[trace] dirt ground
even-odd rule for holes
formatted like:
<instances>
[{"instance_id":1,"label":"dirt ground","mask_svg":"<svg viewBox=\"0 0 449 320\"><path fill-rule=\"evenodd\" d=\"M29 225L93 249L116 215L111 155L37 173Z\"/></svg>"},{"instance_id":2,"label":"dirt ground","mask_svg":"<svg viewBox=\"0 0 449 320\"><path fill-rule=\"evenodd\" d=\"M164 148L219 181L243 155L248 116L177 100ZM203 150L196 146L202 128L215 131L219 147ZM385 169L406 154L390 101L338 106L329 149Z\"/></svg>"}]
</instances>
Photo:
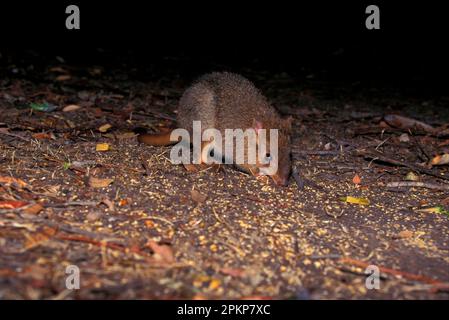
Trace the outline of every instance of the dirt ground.
<instances>
[{"instance_id":1,"label":"dirt ground","mask_svg":"<svg viewBox=\"0 0 449 320\"><path fill-rule=\"evenodd\" d=\"M287 73L269 73L240 70L242 74L254 81L280 111L294 116L293 157L298 174L285 189L247 175L231 167L191 173L169 161L169 147L154 147L137 144L136 127L156 132L173 124L178 99L193 77L171 74L135 80L131 69L109 70L100 66L74 67L60 62L38 70L8 65L3 67L0 85L0 299L7 299L241 299L449 299L449 172L443 158L434 158L449 153L449 119L449 96L416 96L411 92L397 92L393 89L359 90L358 84L323 83L310 77L302 83ZM367 290L365 268L375 264L381 271L380 290ZM80 290L66 290L66 267L74 264L80 269ZM405 182L415 186L396 186L394 182Z\"/></svg>"}]
</instances>

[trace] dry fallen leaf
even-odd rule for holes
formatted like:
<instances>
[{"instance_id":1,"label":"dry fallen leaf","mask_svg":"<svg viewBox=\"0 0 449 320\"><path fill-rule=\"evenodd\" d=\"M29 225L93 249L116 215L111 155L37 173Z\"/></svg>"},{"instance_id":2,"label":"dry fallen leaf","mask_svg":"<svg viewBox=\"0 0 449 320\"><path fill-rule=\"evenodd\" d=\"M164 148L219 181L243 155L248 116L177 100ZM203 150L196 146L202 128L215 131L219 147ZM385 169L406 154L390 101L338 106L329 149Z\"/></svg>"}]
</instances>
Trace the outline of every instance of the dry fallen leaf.
<instances>
[{"instance_id":1,"label":"dry fallen leaf","mask_svg":"<svg viewBox=\"0 0 449 320\"><path fill-rule=\"evenodd\" d=\"M207 275L199 275L194 279L193 284L195 287L200 288L204 286L205 284L207 285L213 278Z\"/></svg>"},{"instance_id":2,"label":"dry fallen leaf","mask_svg":"<svg viewBox=\"0 0 449 320\"><path fill-rule=\"evenodd\" d=\"M398 233L398 238L399 238L403 239L412 237L414 233L412 231L406 230L404 230Z\"/></svg>"},{"instance_id":3,"label":"dry fallen leaf","mask_svg":"<svg viewBox=\"0 0 449 320\"><path fill-rule=\"evenodd\" d=\"M417 209L416 211L420 212L431 213L440 213L445 214L449 216L449 212L445 210L446 209L442 206L434 206L436 207L431 207L427 208Z\"/></svg>"},{"instance_id":4,"label":"dry fallen leaf","mask_svg":"<svg viewBox=\"0 0 449 320\"><path fill-rule=\"evenodd\" d=\"M353 178L353 180L352 180L354 184L359 185L361 183L361 179L359 175L357 173Z\"/></svg>"},{"instance_id":5,"label":"dry fallen leaf","mask_svg":"<svg viewBox=\"0 0 449 320\"><path fill-rule=\"evenodd\" d=\"M406 181L418 181L419 179L419 177L411 171L409 172L408 172L405 178Z\"/></svg>"},{"instance_id":6,"label":"dry fallen leaf","mask_svg":"<svg viewBox=\"0 0 449 320\"><path fill-rule=\"evenodd\" d=\"M32 136L33 138L38 139L55 139L55 136L51 133L34 133Z\"/></svg>"},{"instance_id":7,"label":"dry fallen leaf","mask_svg":"<svg viewBox=\"0 0 449 320\"><path fill-rule=\"evenodd\" d=\"M97 144L96 147L96 151L108 151L109 149L109 144L105 143L99 143L101 144Z\"/></svg>"},{"instance_id":8,"label":"dry fallen leaf","mask_svg":"<svg viewBox=\"0 0 449 320\"><path fill-rule=\"evenodd\" d=\"M27 183L20 179L7 176L0 176L0 183L4 184L7 186L13 185L18 187L21 188L29 187L29 185Z\"/></svg>"},{"instance_id":9,"label":"dry fallen leaf","mask_svg":"<svg viewBox=\"0 0 449 320\"><path fill-rule=\"evenodd\" d=\"M52 67L48 70L51 72L68 73L66 72L68 71L60 66L56 66Z\"/></svg>"},{"instance_id":10,"label":"dry fallen leaf","mask_svg":"<svg viewBox=\"0 0 449 320\"><path fill-rule=\"evenodd\" d=\"M410 142L410 139L408 134L406 133L404 133L399 136L399 140L400 142L404 142L405 143Z\"/></svg>"},{"instance_id":11,"label":"dry fallen leaf","mask_svg":"<svg viewBox=\"0 0 449 320\"><path fill-rule=\"evenodd\" d=\"M438 155L433 158L430 163L432 165L441 165L448 164L449 162L449 154L446 154L446 153L442 155Z\"/></svg>"},{"instance_id":12,"label":"dry fallen leaf","mask_svg":"<svg viewBox=\"0 0 449 320\"><path fill-rule=\"evenodd\" d=\"M66 81L71 79L71 75L65 74L61 75L60 75L55 78L56 81Z\"/></svg>"},{"instance_id":13,"label":"dry fallen leaf","mask_svg":"<svg viewBox=\"0 0 449 320\"><path fill-rule=\"evenodd\" d=\"M194 172L198 171L198 166L193 164L185 163L183 165L188 172Z\"/></svg>"},{"instance_id":14,"label":"dry fallen leaf","mask_svg":"<svg viewBox=\"0 0 449 320\"><path fill-rule=\"evenodd\" d=\"M55 228L47 227L43 227L42 231L31 235L26 235L27 239L24 245L27 250L42 244L43 243L47 241L56 234L57 230Z\"/></svg>"},{"instance_id":15,"label":"dry fallen leaf","mask_svg":"<svg viewBox=\"0 0 449 320\"><path fill-rule=\"evenodd\" d=\"M105 124L101 126L97 129L101 132L104 133L108 131L112 126L109 124Z\"/></svg>"},{"instance_id":16,"label":"dry fallen leaf","mask_svg":"<svg viewBox=\"0 0 449 320\"><path fill-rule=\"evenodd\" d=\"M403 116L398 115L394 114L389 114L384 116L383 120L387 122L390 126L398 128L405 130L412 129L419 129L429 133L435 133L436 129L433 127L421 121Z\"/></svg>"},{"instance_id":17,"label":"dry fallen leaf","mask_svg":"<svg viewBox=\"0 0 449 320\"><path fill-rule=\"evenodd\" d=\"M144 222L147 228L154 228L155 225L153 221L151 220L145 220Z\"/></svg>"},{"instance_id":18,"label":"dry fallen leaf","mask_svg":"<svg viewBox=\"0 0 449 320\"><path fill-rule=\"evenodd\" d=\"M120 206L124 206L128 204L128 199L122 199L120 200L118 205Z\"/></svg>"},{"instance_id":19,"label":"dry fallen leaf","mask_svg":"<svg viewBox=\"0 0 449 320\"><path fill-rule=\"evenodd\" d=\"M213 278L210 282L209 285L209 289L211 290L215 290L219 288L221 284L221 281L218 279Z\"/></svg>"},{"instance_id":20,"label":"dry fallen leaf","mask_svg":"<svg viewBox=\"0 0 449 320\"><path fill-rule=\"evenodd\" d=\"M364 198L359 198L348 196L340 198L340 200L341 200L348 203L364 205L369 205L370 201L368 199Z\"/></svg>"},{"instance_id":21,"label":"dry fallen leaf","mask_svg":"<svg viewBox=\"0 0 449 320\"><path fill-rule=\"evenodd\" d=\"M61 110L64 112L70 112L75 111L81 108L79 105L71 104L72 105L68 105Z\"/></svg>"},{"instance_id":22,"label":"dry fallen leaf","mask_svg":"<svg viewBox=\"0 0 449 320\"><path fill-rule=\"evenodd\" d=\"M92 177L89 177L89 185L94 188L103 188L109 186L114 180L115 179L110 179L108 178L104 179Z\"/></svg>"},{"instance_id":23,"label":"dry fallen leaf","mask_svg":"<svg viewBox=\"0 0 449 320\"><path fill-rule=\"evenodd\" d=\"M244 276L245 272L245 270L244 269L236 268L227 268L225 267L220 269L220 272L226 275L229 275L233 277L240 277Z\"/></svg>"},{"instance_id":24,"label":"dry fallen leaf","mask_svg":"<svg viewBox=\"0 0 449 320\"><path fill-rule=\"evenodd\" d=\"M41 211L44 209L43 206L37 203L36 203L32 205L23 209L23 212L30 215L36 215Z\"/></svg>"},{"instance_id":25,"label":"dry fallen leaf","mask_svg":"<svg viewBox=\"0 0 449 320\"><path fill-rule=\"evenodd\" d=\"M194 189L192 189L191 192L191 196L194 201L199 203L203 203L207 198L207 196L202 194L198 191Z\"/></svg>"},{"instance_id":26,"label":"dry fallen leaf","mask_svg":"<svg viewBox=\"0 0 449 320\"><path fill-rule=\"evenodd\" d=\"M22 207L28 204L27 202L23 201L18 201L10 200L8 201L0 201L0 209L14 209Z\"/></svg>"}]
</instances>

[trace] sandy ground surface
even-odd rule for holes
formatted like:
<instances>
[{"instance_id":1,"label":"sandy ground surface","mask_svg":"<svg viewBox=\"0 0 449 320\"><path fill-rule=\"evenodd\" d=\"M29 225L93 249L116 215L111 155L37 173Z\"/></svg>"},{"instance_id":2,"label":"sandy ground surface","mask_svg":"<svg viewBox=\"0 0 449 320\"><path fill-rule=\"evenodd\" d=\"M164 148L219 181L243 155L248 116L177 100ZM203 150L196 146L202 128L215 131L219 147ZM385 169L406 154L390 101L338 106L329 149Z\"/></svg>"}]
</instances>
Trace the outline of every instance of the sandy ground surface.
<instances>
[{"instance_id":1,"label":"sandy ground surface","mask_svg":"<svg viewBox=\"0 0 449 320\"><path fill-rule=\"evenodd\" d=\"M169 76L140 81L124 70L111 72L100 67L74 68L64 65L52 65L41 71L18 70L13 77L0 79L0 298L5 299L134 299L210 298L323 299L410 299L448 299L449 265L449 217L446 210L449 204L448 165L428 166L434 157L449 152L449 142L444 135L449 97L417 97L384 89L358 91L357 85L322 84L311 79L301 84L285 73L271 74L241 70L242 74L253 80L281 112L294 116L293 149L294 164L299 173L298 182L291 178L288 188L277 187L269 181L258 180L230 167L191 173L169 161L169 148L138 145L134 132L137 127L156 132L174 122L177 101L191 79ZM394 126L381 119L393 113L417 119L438 129ZM380 290L366 290L364 272L367 265L377 265L381 271ZM66 268L75 264L81 272L80 290L66 290ZM388 182L424 182L424 187L393 187Z\"/></svg>"}]
</instances>

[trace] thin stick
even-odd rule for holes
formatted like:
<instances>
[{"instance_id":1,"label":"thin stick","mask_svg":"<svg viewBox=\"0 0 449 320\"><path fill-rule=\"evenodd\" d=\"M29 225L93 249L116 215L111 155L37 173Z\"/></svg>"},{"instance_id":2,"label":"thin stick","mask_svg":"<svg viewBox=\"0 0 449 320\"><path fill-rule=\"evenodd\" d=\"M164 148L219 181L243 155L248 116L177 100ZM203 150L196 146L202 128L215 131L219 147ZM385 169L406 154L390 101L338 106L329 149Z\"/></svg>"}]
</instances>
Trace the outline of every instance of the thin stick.
<instances>
[{"instance_id":1,"label":"thin stick","mask_svg":"<svg viewBox=\"0 0 449 320\"><path fill-rule=\"evenodd\" d=\"M5 135L21 139L22 140L27 142L31 142L31 140L23 137L19 135L14 134L1 131L0 132L0 133Z\"/></svg>"},{"instance_id":2,"label":"thin stick","mask_svg":"<svg viewBox=\"0 0 449 320\"><path fill-rule=\"evenodd\" d=\"M95 201L70 201L72 202L58 203L53 203L45 204L44 207L53 207L57 208L61 207L78 206L95 206L99 204L101 202Z\"/></svg>"},{"instance_id":3,"label":"thin stick","mask_svg":"<svg viewBox=\"0 0 449 320\"><path fill-rule=\"evenodd\" d=\"M426 188L436 190L449 190L449 185L437 184L421 182L413 181L398 181L394 182L391 182L387 183L387 187L390 188L411 187L415 187Z\"/></svg>"},{"instance_id":4,"label":"thin stick","mask_svg":"<svg viewBox=\"0 0 449 320\"><path fill-rule=\"evenodd\" d=\"M313 155L328 156L332 156L337 155L341 153L341 151L337 150L303 150L293 149L292 152L293 154L308 155Z\"/></svg>"},{"instance_id":5,"label":"thin stick","mask_svg":"<svg viewBox=\"0 0 449 320\"><path fill-rule=\"evenodd\" d=\"M373 161L380 161L392 164L397 166L401 166L406 167L417 172L418 172L439 178L445 180L449 180L449 176L444 176L434 172L433 171L423 167L413 164L408 163L398 160L390 158L385 156L379 152L376 152L370 153L363 150L359 150L355 152L358 156L362 156L366 158L370 159Z\"/></svg>"},{"instance_id":6,"label":"thin stick","mask_svg":"<svg viewBox=\"0 0 449 320\"><path fill-rule=\"evenodd\" d=\"M442 282L425 276L410 273L402 271L384 267L378 266L379 270L384 273L396 276L399 276L409 280L417 281L426 283L431 284L436 284L438 285L443 284ZM346 257L342 257L338 262L351 265L362 268L366 268L371 264L363 261L350 258Z\"/></svg>"}]
</instances>

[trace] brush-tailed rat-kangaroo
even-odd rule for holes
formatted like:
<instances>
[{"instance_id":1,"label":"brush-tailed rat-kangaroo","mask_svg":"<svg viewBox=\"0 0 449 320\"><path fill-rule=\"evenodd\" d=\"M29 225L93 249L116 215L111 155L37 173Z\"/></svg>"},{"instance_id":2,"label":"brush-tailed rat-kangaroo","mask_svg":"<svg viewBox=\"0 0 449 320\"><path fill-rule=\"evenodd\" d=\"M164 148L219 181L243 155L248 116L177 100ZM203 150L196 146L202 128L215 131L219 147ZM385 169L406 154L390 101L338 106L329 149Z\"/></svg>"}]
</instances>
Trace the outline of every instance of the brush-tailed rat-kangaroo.
<instances>
[{"instance_id":1,"label":"brush-tailed rat-kangaroo","mask_svg":"<svg viewBox=\"0 0 449 320\"><path fill-rule=\"evenodd\" d=\"M188 130L192 135L193 121L201 121L201 131L211 128L217 129L224 135L225 129L254 129L257 135L260 129L278 129L278 151L274 154L269 153L270 140L268 134L265 147L267 151L264 161L258 161L254 164L238 164L237 167L256 176L263 174L265 169L271 161L277 161L277 172L268 175L279 185L287 185L291 169L291 160L290 156L291 148L290 135L292 118L283 118L270 104L262 93L247 79L237 74L225 72L215 72L204 75L185 91L179 102L177 118L177 127ZM162 134L143 134L138 137L138 141L144 143L152 145L169 145L177 142L170 140L170 132ZM203 148L208 145L204 143Z\"/></svg>"}]
</instances>

